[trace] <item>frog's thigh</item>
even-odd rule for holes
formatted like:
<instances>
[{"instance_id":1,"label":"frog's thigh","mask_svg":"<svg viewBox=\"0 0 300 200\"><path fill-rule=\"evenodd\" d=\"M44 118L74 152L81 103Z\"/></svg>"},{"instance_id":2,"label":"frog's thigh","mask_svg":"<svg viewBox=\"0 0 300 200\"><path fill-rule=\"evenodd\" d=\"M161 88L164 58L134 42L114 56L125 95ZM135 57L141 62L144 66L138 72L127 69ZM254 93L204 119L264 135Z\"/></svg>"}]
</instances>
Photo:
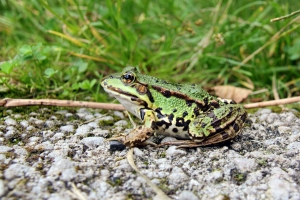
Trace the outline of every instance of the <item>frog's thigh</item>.
<instances>
[{"instance_id":1,"label":"frog's thigh","mask_svg":"<svg viewBox=\"0 0 300 200\"><path fill-rule=\"evenodd\" d=\"M217 134L223 134L225 138L227 133L231 139L231 137L230 137L234 131L231 130L238 130L242 127L239 127L235 122L239 117L242 108L235 105L230 104L213 110L207 113L198 116L189 126L189 132L192 140L198 140L202 141L212 137Z\"/></svg>"}]
</instances>

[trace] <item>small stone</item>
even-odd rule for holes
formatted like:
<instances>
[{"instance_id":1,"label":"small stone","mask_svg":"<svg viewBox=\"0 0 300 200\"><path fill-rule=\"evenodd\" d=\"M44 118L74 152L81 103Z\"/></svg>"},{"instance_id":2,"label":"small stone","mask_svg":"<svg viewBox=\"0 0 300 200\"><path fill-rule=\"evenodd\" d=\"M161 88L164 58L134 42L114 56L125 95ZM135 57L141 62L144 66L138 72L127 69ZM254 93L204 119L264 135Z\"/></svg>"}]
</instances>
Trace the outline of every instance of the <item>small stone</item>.
<instances>
[{"instance_id":1,"label":"small stone","mask_svg":"<svg viewBox=\"0 0 300 200\"><path fill-rule=\"evenodd\" d=\"M17 164L12 164L4 171L4 175L5 179L10 180L14 179L15 178L22 178L26 175L27 176L32 174L30 173L33 169L28 166L15 163Z\"/></svg>"},{"instance_id":2,"label":"small stone","mask_svg":"<svg viewBox=\"0 0 300 200\"><path fill-rule=\"evenodd\" d=\"M243 173L251 171L255 169L257 165L255 161L255 159L241 158L235 158L234 157L233 162L240 171L241 172Z\"/></svg>"},{"instance_id":3,"label":"small stone","mask_svg":"<svg viewBox=\"0 0 300 200\"><path fill-rule=\"evenodd\" d=\"M121 151L125 149L126 147L126 146L118 141L112 140L114 141L110 141L110 151Z\"/></svg>"},{"instance_id":4,"label":"small stone","mask_svg":"<svg viewBox=\"0 0 300 200\"><path fill-rule=\"evenodd\" d=\"M212 183L216 182L220 182L223 178L223 173L220 171L215 171L207 175L206 179L207 181Z\"/></svg>"},{"instance_id":5,"label":"small stone","mask_svg":"<svg viewBox=\"0 0 300 200\"><path fill-rule=\"evenodd\" d=\"M23 119L20 123L21 126L25 128L27 128L29 125L28 121L24 120Z\"/></svg>"},{"instance_id":6,"label":"small stone","mask_svg":"<svg viewBox=\"0 0 300 200\"><path fill-rule=\"evenodd\" d=\"M72 117L74 115L71 113L67 113L64 115L68 118Z\"/></svg>"},{"instance_id":7,"label":"small stone","mask_svg":"<svg viewBox=\"0 0 300 200\"><path fill-rule=\"evenodd\" d=\"M55 123L51 120L47 120L45 123L46 126L50 128L54 127Z\"/></svg>"},{"instance_id":8,"label":"small stone","mask_svg":"<svg viewBox=\"0 0 300 200\"><path fill-rule=\"evenodd\" d=\"M125 120L120 120L116 122L113 124L116 126L127 126L128 124L129 123Z\"/></svg>"},{"instance_id":9,"label":"small stone","mask_svg":"<svg viewBox=\"0 0 300 200\"><path fill-rule=\"evenodd\" d=\"M12 125L13 126L17 125L17 123L14 119L10 118L8 118L5 120L5 124L9 126Z\"/></svg>"},{"instance_id":10,"label":"small stone","mask_svg":"<svg viewBox=\"0 0 300 200\"><path fill-rule=\"evenodd\" d=\"M183 191L179 194L178 199L183 200L196 200L200 199L191 191L185 190Z\"/></svg>"},{"instance_id":11,"label":"small stone","mask_svg":"<svg viewBox=\"0 0 300 200\"><path fill-rule=\"evenodd\" d=\"M21 114L15 114L14 117L15 119L19 119L23 117L22 116Z\"/></svg>"},{"instance_id":12,"label":"small stone","mask_svg":"<svg viewBox=\"0 0 300 200\"><path fill-rule=\"evenodd\" d=\"M67 125L65 126L61 126L60 129L62 132L68 132L69 133L74 131L74 126L72 125Z\"/></svg>"},{"instance_id":13,"label":"small stone","mask_svg":"<svg viewBox=\"0 0 300 200\"><path fill-rule=\"evenodd\" d=\"M177 185L185 182L188 181L189 177L182 171L182 169L176 166L175 166L172 170L171 174L168 176L169 184L172 184L177 186Z\"/></svg>"},{"instance_id":14,"label":"small stone","mask_svg":"<svg viewBox=\"0 0 300 200\"><path fill-rule=\"evenodd\" d=\"M64 115L69 112L66 110L60 110L55 112L57 114Z\"/></svg>"},{"instance_id":15,"label":"small stone","mask_svg":"<svg viewBox=\"0 0 300 200\"><path fill-rule=\"evenodd\" d=\"M88 135L91 128L90 126L86 125L81 125L83 126L79 126L76 130L76 131L75 135L82 136L84 137Z\"/></svg>"},{"instance_id":16,"label":"small stone","mask_svg":"<svg viewBox=\"0 0 300 200\"><path fill-rule=\"evenodd\" d=\"M233 149L236 151L238 151L242 150L242 145L240 143L236 142L230 145L232 148Z\"/></svg>"},{"instance_id":17,"label":"small stone","mask_svg":"<svg viewBox=\"0 0 300 200\"><path fill-rule=\"evenodd\" d=\"M143 150L142 152L139 148L135 147L134 148L134 155L138 157L143 157L144 155Z\"/></svg>"},{"instance_id":18,"label":"small stone","mask_svg":"<svg viewBox=\"0 0 300 200\"><path fill-rule=\"evenodd\" d=\"M0 179L0 197L2 197L6 192L8 188L7 187L5 183L4 185L4 181Z\"/></svg>"},{"instance_id":19,"label":"small stone","mask_svg":"<svg viewBox=\"0 0 300 200\"><path fill-rule=\"evenodd\" d=\"M94 119L95 118L94 115L90 114L87 115L86 116L85 114L84 119L88 121Z\"/></svg>"},{"instance_id":20,"label":"small stone","mask_svg":"<svg viewBox=\"0 0 300 200\"><path fill-rule=\"evenodd\" d=\"M118 117L122 119L124 119L124 115L123 112L117 111L115 111L113 112L114 116Z\"/></svg>"},{"instance_id":21,"label":"small stone","mask_svg":"<svg viewBox=\"0 0 300 200\"><path fill-rule=\"evenodd\" d=\"M55 133L55 135L50 139L53 141L55 141L63 138L65 134L61 132L57 132L59 133Z\"/></svg>"},{"instance_id":22,"label":"small stone","mask_svg":"<svg viewBox=\"0 0 300 200\"><path fill-rule=\"evenodd\" d=\"M92 149L104 144L105 139L102 137L86 137L88 138L83 138L81 141L81 143L85 144L87 146Z\"/></svg>"},{"instance_id":23,"label":"small stone","mask_svg":"<svg viewBox=\"0 0 300 200\"><path fill-rule=\"evenodd\" d=\"M112 116L105 116L103 117L102 117L98 120L101 121L113 121L114 120Z\"/></svg>"},{"instance_id":24,"label":"small stone","mask_svg":"<svg viewBox=\"0 0 300 200\"><path fill-rule=\"evenodd\" d=\"M45 121L41 120L38 119L34 121L35 126L36 125L40 125L44 123L44 122Z\"/></svg>"},{"instance_id":25,"label":"small stone","mask_svg":"<svg viewBox=\"0 0 300 200\"><path fill-rule=\"evenodd\" d=\"M0 153L5 153L9 152L13 150L13 148L6 146L0 146Z\"/></svg>"},{"instance_id":26,"label":"small stone","mask_svg":"<svg viewBox=\"0 0 300 200\"><path fill-rule=\"evenodd\" d=\"M32 136L34 137L31 137L27 140L30 142L37 142L42 138L40 137Z\"/></svg>"},{"instance_id":27,"label":"small stone","mask_svg":"<svg viewBox=\"0 0 300 200\"><path fill-rule=\"evenodd\" d=\"M278 129L278 133L279 131L280 135L291 133L291 128L286 126L279 126Z\"/></svg>"},{"instance_id":28,"label":"small stone","mask_svg":"<svg viewBox=\"0 0 300 200\"><path fill-rule=\"evenodd\" d=\"M286 154L289 155L296 155L300 153L300 142L292 142L294 143L290 143L287 147L286 149L288 150Z\"/></svg>"},{"instance_id":29,"label":"small stone","mask_svg":"<svg viewBox=\"0 0 300 200\"><path fill-rule=\"evenodd\" d=\"M256 112L255 115L268 114L272 112L271 109L265 108L263 109L261 109Z\"/></svg>"},{"instance_id":30,"label":"small stone","mask_svg":"<svg viewBox=\"0 0 300 200\"><path fill-rule=\"evenodd\" d=\"M176 156L185 155L187 154L186 150L180 149L176 147L178 146L170 146L166 151L166 156L169 157Z\"/></svg>"},{"instance_id":31,"label":"small stone","mask_svg":"<svg viewBox=\"0 0 300 200\"><path fill-rule=\"evenodd\" d=\"M267 120L266 118L267 123L271 124L272 123L276 120L279 120L280 118L278 114L276 113L270 113L267 118Z\"/></svg>"},{"instance_id":32,"label":"small stone","mask_svg":"<svg viewBox=\"0 0 300 200\"><path fill-rule=\"evenodd\" d=\"M6 132L4 136L6 139L10 139L14 137L15 135L15 131L14 130L10 130Z\"/></svg>"},{"instance_id":33,"label":"small stone","mask_svg":"<svg viewBox=\"0 0 300 200\"><path fill-rule=\"evenodd\" d=\"M99 128L97 128L93 130L92 133L96 136L107 137L110 133L110 131L108 130L103 130Z\"/></svg>"},{"instance_id":34,"label":"small stone","mask_svg":"<svg viewBox=\"0 0 300 200\"><path fill-rule=\"evenodd\" d=\"M87 124L87 125L93 128L98 128L99 127L99 123L94 121Z\"/></svg>"}]
</instances>

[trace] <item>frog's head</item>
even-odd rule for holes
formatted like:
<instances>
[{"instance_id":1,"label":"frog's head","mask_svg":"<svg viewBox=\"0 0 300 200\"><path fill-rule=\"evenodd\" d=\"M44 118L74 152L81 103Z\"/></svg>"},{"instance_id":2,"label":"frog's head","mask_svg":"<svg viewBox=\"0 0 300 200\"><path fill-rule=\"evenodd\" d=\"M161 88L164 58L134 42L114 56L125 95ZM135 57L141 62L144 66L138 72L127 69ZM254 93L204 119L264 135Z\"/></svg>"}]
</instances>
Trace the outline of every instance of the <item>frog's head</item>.
<instances>
[{"instance_id":1,"label":"frog's head","mask_svg":"<svg viewBox=\"0 0 300 200\"><path fill-rule=\"evenodd\" d=\"M118 73L107 76L102 79L101 84L105 91L116 98L127 110L135 115L141 119L140 112L140 108L152 108L153 99L151 94L148 88L148 85L143 77L146 76L139 73L136 68L132 67L127 67L120 73Z\"/></svg>"}]
</instances>

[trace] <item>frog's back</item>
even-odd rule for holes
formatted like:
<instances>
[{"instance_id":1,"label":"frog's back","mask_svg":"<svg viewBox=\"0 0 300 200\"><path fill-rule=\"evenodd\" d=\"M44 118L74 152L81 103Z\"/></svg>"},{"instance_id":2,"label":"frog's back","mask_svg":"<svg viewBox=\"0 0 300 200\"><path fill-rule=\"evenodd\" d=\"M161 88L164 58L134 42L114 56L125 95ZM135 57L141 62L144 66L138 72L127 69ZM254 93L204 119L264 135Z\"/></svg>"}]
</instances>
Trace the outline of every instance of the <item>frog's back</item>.
<instances>
[{"instance_id":1,"label":"frog's back","mask_svg":"<svg viewBox=\"0 0 300 200\"><path fill-rule=\"evenodd\" d=\"M154 77L141 74L139 77L142 82L144 82L148 84L151 88L152 89L163 94L165 97L169 97L173 96L182 99L192 99L201 101L205 101L216 100L216 98L210 95L209 94L209 93L204 90L199 86L195 84L187 84L171 83L161 79Z\"/></svg>"}]
</instances>

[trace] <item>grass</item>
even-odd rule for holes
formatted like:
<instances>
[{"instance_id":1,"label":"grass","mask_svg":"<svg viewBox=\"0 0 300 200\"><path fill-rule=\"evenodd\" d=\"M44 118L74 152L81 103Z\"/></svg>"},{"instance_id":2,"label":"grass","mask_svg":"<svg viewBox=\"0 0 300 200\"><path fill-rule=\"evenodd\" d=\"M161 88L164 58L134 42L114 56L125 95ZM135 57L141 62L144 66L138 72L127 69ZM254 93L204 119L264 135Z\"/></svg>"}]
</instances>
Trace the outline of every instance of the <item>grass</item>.
<instances>
[{"instance_id":1,"label":"grass","mask_svg":"<svg viewBox=\"0 0 300 200\"><path fill-rule=\"evenodd\" d=\"M140 71L173 82L196 83L207 89L217 85L228 84L252 89L256 91L264 89L264 92L251 97L263 100L274 98L272 89L275 85L280 97L298 96L300 92L300 42L299 19L295 21L296 16L280 21L270 23L270 19L288 14L300 8L299 0L284 1L280 0L246 1L220 0L205 1L189 0L169 0L161 1L137 0L93 1L73 0L67 1L51 0L0 0L0 98L8 97L21 98L54 98L78 100L107 101L107 96L103 91L100 85L100 79L104 76L114 72L121 71L123 67L130 65L139 67Z\"/></svg>"}]
</instances>

